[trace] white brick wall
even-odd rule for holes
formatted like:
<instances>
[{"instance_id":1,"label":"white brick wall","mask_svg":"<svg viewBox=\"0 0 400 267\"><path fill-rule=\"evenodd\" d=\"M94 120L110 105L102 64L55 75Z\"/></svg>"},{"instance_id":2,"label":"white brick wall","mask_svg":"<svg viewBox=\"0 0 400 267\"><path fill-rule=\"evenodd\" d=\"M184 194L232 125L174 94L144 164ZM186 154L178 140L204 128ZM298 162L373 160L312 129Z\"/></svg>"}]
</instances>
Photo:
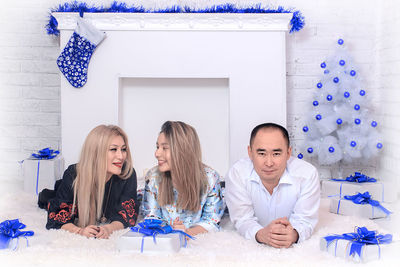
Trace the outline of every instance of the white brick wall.
<instances>
[{"instance_id":1,"label":"white brick wall","mask_svg":"<svg viewBox=\"0 0 400 267\"><path fill-rule=\"evenodd\" d=\"M49 0L31 1L4 1L0 10L0 175L1 191L13 190L18 188L22 188L21 171L18 161L22 160L34 151L47 146L58 148L60 140L60 110L59 87L60 79L55 61L58 54L58 39L47 35L44 28L48 20L48 9L60 1Z\"/></svg>"},{"instance_id":2,"label":"white brick wall","mask_svg":"<svg viewBox=\"0 0 400 267\"><path fill-rule=\"evenodd\" d=\"M379 56L379 78L380 84L379 89L382 95L381 110L381 118L383 131L385 139L385 144L384 151L378 166L380 177L397 182L397 188L400 188L400 179L399 175L400 171L400 140L399 136L400 128L400 18L399 14L400 2L394 0L384 1L381 7L381 14L380 29L376 39Z\"/></svg>"},{"instance_id":3,"label":"white brick wall","mask_svg":"<svg viewBox=\"0 0 400 267\"><path fill-rule=\"evenodd\" d=\"M399 6L396 0L387 1L367 0L327 0L309 1L291 0L269 1L265 0L264 3L278 4L287 7L294 7L301 11L306 18L306 27L299 33L288 35L287 44L288 127L293 139L295 152L303 137L301 130L315 86L320 76L319 64L331 53L336 41L339 37L343 38L360 69L359 73L364 79L368 93L374 96L372 105L381 116L380 123L390 141L386 140L383 160L377 163L372 162L367 170L374 173L377 167L385 178L399 170L398 164L400 141L396 140L399 124L399 111L397 107L399 100L400 61L399 34L400 19L395 11ZM47 22L47 13L49 8L68 1L45 0L24 1L8 1L0 10L0 183L14 189L21 186L20 169L17 161L28 156L31 152L47 146L58 148L60 140L60 77L55 61L59 53L58 38L46 34L44 26ZM126 1L143 4L147 7L164 7L173 2L181 4L194 2L189 0L185 1L159 0L146 1ZM206 6L210 3L217 3L235 2L243 4L261 1L221 1L201 0L197 1L199 7ZM321 174L324 178L330 175L328 168L320 167ZM85 1L99 4L112 1ZM390 13L380 14L380 9ZM355 168L349 168L349 172L353 172Z\"/></svg>"}]
</instances>

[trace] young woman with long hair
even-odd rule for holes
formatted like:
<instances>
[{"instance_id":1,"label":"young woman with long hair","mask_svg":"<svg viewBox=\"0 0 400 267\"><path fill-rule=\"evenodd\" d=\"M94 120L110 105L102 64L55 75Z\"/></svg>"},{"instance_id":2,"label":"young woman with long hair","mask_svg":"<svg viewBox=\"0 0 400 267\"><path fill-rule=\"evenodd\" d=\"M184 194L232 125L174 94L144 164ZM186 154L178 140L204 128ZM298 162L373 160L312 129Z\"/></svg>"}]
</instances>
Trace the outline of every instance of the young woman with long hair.
<instances>
[{"instance_id":1,"label":"young woman with long hair","mask_svg":"<svg viewBox=\"0 0 400 267\"><path fill-rule=\"evenodd\" d=\"M82 148L79 163L69 166L64 173L62 181L56 192L56 197L49 200L48 209L48 219L46 229L62 229L88 237L103 238L108 238L113 231L135 225L137 217L137 184L136 173L132 166L132 161L127 136L123 130L117 126L109 125L100 125L93 129L86 138Z\"/></svg>"},{"instance_id":2,"label":"young woman with long hair","mask_svg":"<svg viewBox=\"0 0 400 267\"><path fill-rule=\"evenodd\" d=\"M144 208L145 218L156 218L161 219L170 224L175 229L182 230L191 235L218 230L220 220L223 214L224 206L220 182L220 176L216 171L202 163L200 143L198 136L194 128L187 124L179 121L168 121L163 124L157 140L155 154L158 164L147 173L143 207Z\"/></svg>"}]
</instances>

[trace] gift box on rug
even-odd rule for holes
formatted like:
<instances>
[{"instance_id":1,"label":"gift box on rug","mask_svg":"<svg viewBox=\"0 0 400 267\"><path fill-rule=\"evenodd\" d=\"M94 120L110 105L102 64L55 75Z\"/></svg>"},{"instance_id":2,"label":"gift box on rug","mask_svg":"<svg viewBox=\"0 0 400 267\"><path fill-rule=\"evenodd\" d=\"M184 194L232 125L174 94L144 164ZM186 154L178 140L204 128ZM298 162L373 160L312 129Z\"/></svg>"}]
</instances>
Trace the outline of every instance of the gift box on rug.
<instances>
[{"instance_id":1,"label":"gift box on rug","mask_svg":"<svg viewBox=\"0 0 400 267\"><path fill-rule=\"evenodd\" d=\"M175 253L179 251L181 247L186 247L187 238L195 239L183 231L179 230L174 230L171 226L159 219L145 219L142 223L138 223L135 227L131 227L130 231L121 236L117 242L117 248L121 251L128 250L138 252L144 252L171 253Z\"/></svg>"},{"instance_id":2,"label":"gift box on rug","mask_svg":"<svg viewBox=\"0 0 400 267\"><path fill-rule=\"evenodd\" d=\"M157 235L154 242L153 236L144 236L140 233L131 231L130 230L118 239L117 244L117 249L121 251L155 253L176 253L180 251L182 241L179 234L173 234Z\"/></svg>"},{"instance_id":3,"label":"gift box on rug","mask_svg":"<svg viewBox=\"0 0 400 267\"><path fill-rule=\"evenodd\" d=\"M367 191L377 200L381 202L394 202L397 200L397 196L396 187L390 183L377 181L375 182L365 182L361 183L345 181L338 179L333 179L329 180L323 180L321 189L322 197L336 196L351 195L359 192L363 192Z\"/></svg>"},{"instance_id":4,"label":"gift box on rug","mask_svg":"<svg viewBox=\"0 0 400 267\"><path fill-rule=\"evenodd\" d=\"M18 250L23 249L29 246L28 240L24 238L14 238L10 239L8 238L2 234L0 234L0 249Z\"/></svg>"},{"instance_id":5,"label":"gift box on rug","mask_svg":"<svg viewBox=\"0 0 400 267\"><path fill-rule=\"evenodd\" d=\"M372 199L368 192L362 193L364 194L359 193L355 195L347 195L342 198L333 198L331 199L329 211L333 213L345 215L357 216L365 218L373 219L387 217L391 212L386 209L377 201Z\"/></svg>"},{"instance_id":6,"label":"gift box on rug","mask_svg":"<svg viewBox=\"0 0 400 267\"><path fill-rule=\"evenodd\" d=\"M332 235L324 237L320 239L320 250L325 251L334 256L343 258L357 262L367 262L383 258L385 254L385 248L392 240L392 235L389 234L385 235L380 235L375 231L370 231L364 227L358 227L354 233L348 233L341 235Z\"/></svg>"},{"instance_id":7,"label":"gift box on rug","mask_svg":"<svg viewBox=\"0 0 400 267\"><path fill-rule=\"evenodd\" d=\"M50 157L42 156L37 158L33 156L23 161L22 166L23 164L24 191L31 193L37 194L45 188L52 189L54 188L55 181L62 178L64 167L64 159L59 153L55 154L53 150L49 150ZM37 154L31 154L34 155L39 155ZM40 152L44 150L38 151Z\"/></svg>"},{"instance_id":8,"label":"gift box on rug","mask_svg":"<svg viewBox=\"0 0 400 267\"><path fill-rule=\"evenodd\" d=\"M28 237L35 235L33 231L20 231L26 227L26 225L20 223L18 219L12 220L7 220L0 223L0 249L8 249L15 250L23 248L29 246Z\"/></svg>"}]
</instances>

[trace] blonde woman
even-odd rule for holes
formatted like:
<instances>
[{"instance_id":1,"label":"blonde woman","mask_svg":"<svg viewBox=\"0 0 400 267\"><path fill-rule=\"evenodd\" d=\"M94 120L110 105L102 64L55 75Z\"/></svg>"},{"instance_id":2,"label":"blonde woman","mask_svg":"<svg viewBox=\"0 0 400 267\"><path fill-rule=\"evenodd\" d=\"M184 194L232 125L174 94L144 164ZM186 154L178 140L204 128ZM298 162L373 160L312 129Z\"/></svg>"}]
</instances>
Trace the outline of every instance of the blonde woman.
<instances>
[{"instance_id":1,"label":"blonde woman","mask_svg":"<svg viewBox=\"0 0 400 267\"><path fill-rule=\"evenodd\" d=\"M187 124L177 121L168 121L163 124L157 140L155 154L158 164L147 173L146 177L147 183L145 189L143 208L144 208L145 218L155 218L163 220L171 225L174 229L182 230L191 235L218 230L220 220L223 214L224 208L220 183L220 176L216 171L203 164L201 160L201 150L198 136L194 128Z\"/></svg>"},{"instance_id":2,"label":"blonde woman","mask_svg":"<svg viewBox=\"0 0 400 267\"><path fill-rule=\"evenodd\" d=\"M56 192L56 197L50 200L48 206L48 219L46 229L62 229L88 237L101 238L108 238L113 231L135 225L137 217L137 185L136 174L132 166L132 161L127 136L123 130L117 126L100 125L93 129L87 137L82 148L79 163L69 166L64 173L62 181Z\"/></svg>"}]
</instances>

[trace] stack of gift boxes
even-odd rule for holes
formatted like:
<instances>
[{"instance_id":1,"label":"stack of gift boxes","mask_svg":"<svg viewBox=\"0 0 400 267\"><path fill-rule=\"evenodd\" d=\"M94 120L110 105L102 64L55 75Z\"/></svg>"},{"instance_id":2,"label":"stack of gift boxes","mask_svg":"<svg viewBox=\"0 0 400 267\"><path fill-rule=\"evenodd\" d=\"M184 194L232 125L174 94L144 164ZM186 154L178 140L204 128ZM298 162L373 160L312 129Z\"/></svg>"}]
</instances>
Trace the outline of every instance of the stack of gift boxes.
<instances>
[{"instance_id":1,"label":"stack of gift boxes","mask_svg":"<svg viewBox=\"0 0 400 267\"><path fill-rule=\"evenodd\" d=\"M330 212L345 215L353 215L373 219L385 217L388 215L378 207L367 204L356 204L351 200L344 197L347 196L353 196L359 193L363 193L368 192L372 199L381 203L381 204L394 202L397 198L397 194L395 186L364 175L358 172L354 173L356 174L350 176L345 179L334 179L322 181L322 196L331 198L330 208Z\"/></svg>"},{"instance_id":2,"label":"stack of gift boxes","mask_svg":"<svg viewBox=\"0 0 400 267\"><path fill-rule=\"evenodd\" d=\"M358 172L344 179L331 179L322 181L322 197L326 197L330 198L330 202L329 211L336 214L356 216L365 218L374 219L388 217L391 212L384 207L389 203L395 202L397 198L396 188L392 184L372 178ZM338 234L329 236L322 238L320 244L321 250L327 251L331 254L337 256L350 259L357 262L366 262L372 260L379 259L382 254L382 250L385 245L391 242L392 235L381 235L374 231L370 231L364 227L356 227L355 232L353 233Z\"/></svg>"}]
</instances>

